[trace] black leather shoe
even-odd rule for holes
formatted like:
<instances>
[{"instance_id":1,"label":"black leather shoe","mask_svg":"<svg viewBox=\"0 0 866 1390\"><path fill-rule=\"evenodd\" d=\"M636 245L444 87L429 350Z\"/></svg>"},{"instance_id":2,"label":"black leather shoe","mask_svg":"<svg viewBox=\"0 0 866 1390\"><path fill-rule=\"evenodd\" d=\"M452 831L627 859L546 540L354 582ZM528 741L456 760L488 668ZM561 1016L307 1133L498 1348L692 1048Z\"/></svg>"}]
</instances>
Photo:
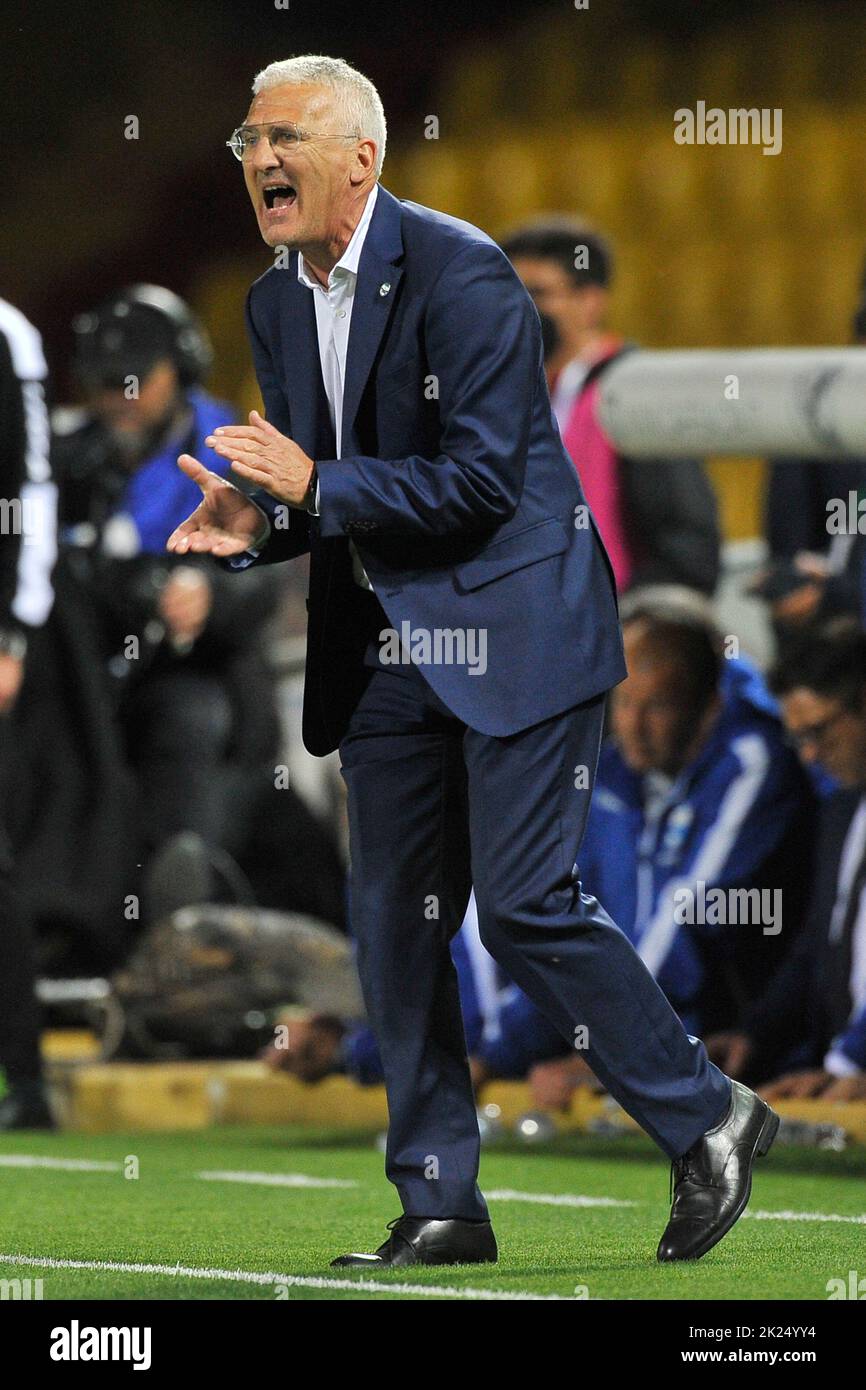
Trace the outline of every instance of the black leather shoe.
<instances>
[{"instance_id":1,"label":"black leather shoe","mask_svg":"<svg viewBox=\"0 0 866 1390\"><path fill-rule=\"evenodd\" d=\"M757 1157L766 1155L776 1136L780 1121L779 1116L751 1090L737 1081L732 1081L732 1100L727 1116L715 1128L708 1131L683 1155L672 1163L671 1181L674 1194L670 1220L659 1244L656 1258L661 1262L699 1259L727 1234L746 1208L751 1190L752 1164Z\"/></svg>"},{"instance_id":2,"label":"black leather shoe","mask_svg":"<svg viewBox=\"0 0 866 1390\"><path fill-rule=\"evenodd\" d=\"M331 1261L331 1267L362 1266L378 1268L419 1264L438 1265L496 1262L498 1257L496 1241L489 1221L476 1222L460 1219L434 1219L413 1217L405 1214L387 1224L391 1235L373 1254L353 1253L342 1255Z\"/></svg>"}]
</instances>

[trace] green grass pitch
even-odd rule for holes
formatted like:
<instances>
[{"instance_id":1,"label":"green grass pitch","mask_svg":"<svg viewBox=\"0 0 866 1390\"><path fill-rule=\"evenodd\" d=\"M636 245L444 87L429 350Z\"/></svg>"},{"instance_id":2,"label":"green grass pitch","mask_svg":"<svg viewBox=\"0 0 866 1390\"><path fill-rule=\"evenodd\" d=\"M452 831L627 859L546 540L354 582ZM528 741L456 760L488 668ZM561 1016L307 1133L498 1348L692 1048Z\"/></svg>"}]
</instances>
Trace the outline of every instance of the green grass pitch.
<instances>
[{"instance_id":1,"label":"green grass pitch","mask_svg":"<svg viewBox=\"0 0 866 1390\"><path fill-rule=\"evenodd\" d=\"M727 1238L698 1263L660 1266L654 1252L668 1215L668 1166L649 1141L568 1136L531 1150L511 1142L483 1151L482 1178L500 1248L499 1264L379 1272L329 1270L329 1259L348 1249L374 1250L399 1208L372 1137L307 1129L226 1127L193 1133L108 1136L17 1134L0 1137L0 1280L41 1278L43 1299L244 1299L405 1298L558 1296L613 1300L750 1299L827 1299L827 1282L864 1268L863 1243L866 1220L866 1151L821 1152L776 1148L756 1165L750 1210ZM198 1173L226 1171L338 1180L332 1188L201 1179ZM82 1169L31 1166L38 1157L108 1166ZM611 1205L574 1205L577 1197L614 1199ZM157 1270L89 1267L103 1265L158 1266ZM526 1200L527 1195L561 1198L559 1203Z\"/></svg>"}]
</instances>

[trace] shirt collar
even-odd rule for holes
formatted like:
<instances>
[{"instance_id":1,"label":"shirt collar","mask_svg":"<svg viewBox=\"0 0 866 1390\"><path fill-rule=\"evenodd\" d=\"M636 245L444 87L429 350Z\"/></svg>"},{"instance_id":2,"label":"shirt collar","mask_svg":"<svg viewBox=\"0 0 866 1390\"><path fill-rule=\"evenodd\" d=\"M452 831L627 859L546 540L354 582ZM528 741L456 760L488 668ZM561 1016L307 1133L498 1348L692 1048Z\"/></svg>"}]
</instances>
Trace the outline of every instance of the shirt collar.
<instances>
[{"instance_id":1,"label":"shirt collar","mask_svg":"<svg viewBox=\"0 0 866 1390\"><path fill-rule=\"evenodd\" d=\"M378 184L374 184L368 196L362 213L344 253L329 274L328 283L330 285L338 271L357 275L361 254L371 220L378 192ZM298 278L300 282L311 289L324 288L321 283L308 274L303 254L298 252Z\"/></svg>"}]
</instances>

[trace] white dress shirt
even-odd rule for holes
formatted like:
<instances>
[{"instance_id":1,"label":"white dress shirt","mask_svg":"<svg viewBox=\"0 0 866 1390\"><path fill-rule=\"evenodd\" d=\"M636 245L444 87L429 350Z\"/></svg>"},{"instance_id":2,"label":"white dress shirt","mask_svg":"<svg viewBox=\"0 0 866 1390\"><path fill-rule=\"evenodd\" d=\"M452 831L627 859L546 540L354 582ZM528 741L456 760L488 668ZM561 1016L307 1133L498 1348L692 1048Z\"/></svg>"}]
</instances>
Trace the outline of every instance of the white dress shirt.
<instances>
[{"instance_id":1,"label":"white dress shirt","mask_svg":"<svg viewBox=\"0 0 866 1390\"><path fill-rule=\"evenodd\" d=\"M360 258L378 193L378 185L374 185L369 194L363 212L343 255L330 272L326 287L309 274L303 255L298 254L298 280L313 292L322 376L336 442L336 457L341 459L343 401L350 326ZM350 540L354 579L362 587L372 591L372 586L354 546ZM317 485L313 514L319 514L319 489Z\"/></svg>"}]
</instances>

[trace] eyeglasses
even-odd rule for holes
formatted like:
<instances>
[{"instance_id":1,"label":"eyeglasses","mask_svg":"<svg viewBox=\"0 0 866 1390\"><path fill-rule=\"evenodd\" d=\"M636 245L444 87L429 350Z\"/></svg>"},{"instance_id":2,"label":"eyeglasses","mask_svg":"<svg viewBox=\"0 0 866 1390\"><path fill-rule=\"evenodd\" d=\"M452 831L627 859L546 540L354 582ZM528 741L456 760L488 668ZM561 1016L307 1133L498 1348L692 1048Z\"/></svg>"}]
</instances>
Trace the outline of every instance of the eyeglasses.
<instances>
[{"instance_id":1,"label":"eyeglasses","mask_svg":"<svg viewBox=\"0 0 866 1390\"><path fill-rule=\"evenodd\" d=\"M277 155L286 155L292 153L302 141L334 139L359 139L357 132L334 135L318 134L306 131L293 123L282 122L260 125L245 125L236 129L225 143L240 162L251 157L261 137L266 138L272 149Z\"/></svg>"}]
</instances>

